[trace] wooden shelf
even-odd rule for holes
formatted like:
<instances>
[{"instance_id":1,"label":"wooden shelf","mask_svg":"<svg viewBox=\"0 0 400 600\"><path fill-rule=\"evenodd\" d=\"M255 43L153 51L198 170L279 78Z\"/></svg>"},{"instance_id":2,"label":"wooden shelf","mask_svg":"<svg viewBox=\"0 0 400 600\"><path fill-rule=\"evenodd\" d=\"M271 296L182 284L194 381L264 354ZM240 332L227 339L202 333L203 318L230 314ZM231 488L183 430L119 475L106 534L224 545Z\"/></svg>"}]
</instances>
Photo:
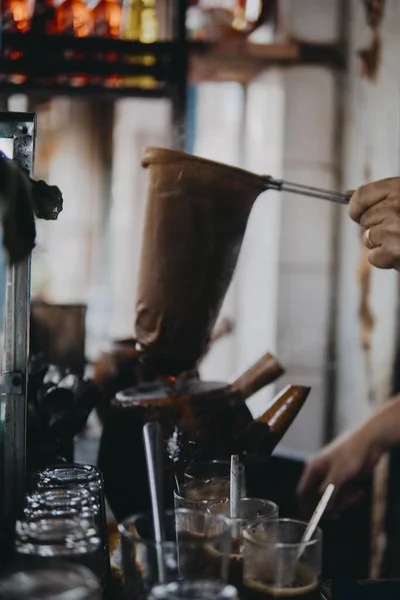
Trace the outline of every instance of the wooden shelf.
<instances>
[{"instance_id":1,"label":"wooden shelf","mask_svg":"<svg viewBox=\"0 0 400 600\"><path fill-rule=\"evenodd\" d=\"M247 83L268 67L279 66L311 65L328 67L338 70L345 69L345 59L340 49L337 45L321 44L311 44L303 42L296 42L261 44L250 43L244 40L229 40L222 43L195 45L191 48L190 59L189 80L195 83L206 81L237 81L243 83Z\"/></svg>"},{"instance_id":2,"label":"wooden shelf","mask_svg":"<svg viewBox=\"0 0 400 600\"><path fill-rule=\"evenodd\" d=\"M179 66L182 55L188 56L188 80L193 83L208 81L233 81L248 83L267 67L278 66L290 66L304 64L325 66L336 69L344 68L345 62L339 48L333 45L309 44L298 42L259 44L250 43L242 39L227 40L219 43L184 42L159 42L147 45L140 42L99 38L75 38L68 36L43 36L31 33L21 34L4 33L2 41L2 53L0 61L0 76L4 80L0 84L0 92L7 93L18 92L57 95L99 95L153 97L169 96L175 86L182 85ZM111 76L128 77L152 76L157 84L153 89L122 85L118 87L108 87L107 82ZM63 81L74 80L74 75L86 77L89 84L78 87ZM26 77L22 84L10 83L11 75L21 75Z\"/></svg>"}]
</instances>

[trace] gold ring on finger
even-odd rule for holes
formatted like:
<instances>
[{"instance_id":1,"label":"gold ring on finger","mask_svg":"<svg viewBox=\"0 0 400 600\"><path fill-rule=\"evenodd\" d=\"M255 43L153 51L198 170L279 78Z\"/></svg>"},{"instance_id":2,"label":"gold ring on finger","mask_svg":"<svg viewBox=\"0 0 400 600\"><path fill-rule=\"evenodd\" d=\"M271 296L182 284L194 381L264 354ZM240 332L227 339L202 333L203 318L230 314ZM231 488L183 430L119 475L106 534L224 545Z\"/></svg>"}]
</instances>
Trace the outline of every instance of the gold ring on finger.
<instances>
[{"instance_id":1,"label":"gold ring on finger","mask_svg":"<svg viewBox=\"0 0 400 600\"><path fill-rule=\"evenodd\" d=\"M368 228L364 233L364 242L367 248L370 249L374 249L376 246L373 242L371 238L371 228Z\"/></svg>"}]
</instances>

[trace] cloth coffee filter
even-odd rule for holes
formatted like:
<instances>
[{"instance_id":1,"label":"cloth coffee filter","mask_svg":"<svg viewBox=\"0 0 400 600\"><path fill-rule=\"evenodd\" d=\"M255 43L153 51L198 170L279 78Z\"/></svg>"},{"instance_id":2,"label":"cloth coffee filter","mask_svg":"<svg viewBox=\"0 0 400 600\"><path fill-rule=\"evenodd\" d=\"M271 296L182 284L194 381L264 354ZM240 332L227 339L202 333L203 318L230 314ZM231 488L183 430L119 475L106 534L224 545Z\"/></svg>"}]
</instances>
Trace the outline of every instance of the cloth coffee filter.
<instances>
[{"instance_id":1,"label":"cloth coffee filter","mask_svg":"<svg viewBox=\"0 0 400 600\"><path fill-rule=\"evenodd\" d=\"M157 372L173 376L193 368L206 351L214 325L235 269L250 212L256 199L265 189L265 179L246 171L193 156L182 152L152 147L146 149L142 163L149 170L148 191L139 277L135 327L137 340L146 358L154 367Z\"/></svg>"}]
</instances>

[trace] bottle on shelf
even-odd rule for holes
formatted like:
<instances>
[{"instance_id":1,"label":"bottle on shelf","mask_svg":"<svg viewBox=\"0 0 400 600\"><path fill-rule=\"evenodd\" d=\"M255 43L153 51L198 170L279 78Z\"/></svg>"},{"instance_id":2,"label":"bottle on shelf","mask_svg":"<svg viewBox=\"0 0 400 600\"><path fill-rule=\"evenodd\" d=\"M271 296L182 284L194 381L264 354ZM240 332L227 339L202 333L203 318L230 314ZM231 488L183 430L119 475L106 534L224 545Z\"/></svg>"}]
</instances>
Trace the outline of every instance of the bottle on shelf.
<instances>
[{"instance_id":1,"label":"bottle on shelf","mask_svg":"<svg viewBox=\"0 0 400 600\"><path fill-rule=\"evenodd\" d=\"M99 0L92 9L93 17L93 31L94 35L109 38L119 38L122 15L122 6L119 0Z\"/></svg>"},{"instance_id":2,"label":"bottle on shelf","mask_svg":"<svg viewBox=\"0 0 400 600\"><path fill-rule=\"evenodd\" d=\"M124 0L123 15L121 26L121 37L126 40L139 41L143 43L150 44L158 40L158 23L156 7L156 0ZM157 83L154 77L150 75L141 75L139 76L128 76L124 78L124 85L131 87L154 88ZM149 55L139 57L135 56L128 59L130 64L138 64L152 66L156 63L156 57Z\"/></svg>"},{"instance_id":3,"label":"bottle on shelf","mask_svg":"<svg viewBox=\"0 0 400 600\"><path fill-rule=\"evenodd\" d=\"M57 34L56 11L54 0L36 0L31 23L31 31L40 34L52 35Z\"/></svg>"},{"instance_id":4,"label":"bottle on shelf","mask_svg":"<svg viewBox=\"0 0 400 600\"><path fill-rule=\"evenodd\" d=\"M93 19L93 35L104 38L119 38L122 18L122 5L120 0L99 0L92 9ZM120 87L122 80L118 73L107 76L105 82L101 76L94 76L90 78L92 84L104 84L108 87ZM98 59L109 63L113 63L118 59L118 55L114 52L109 52L104 54L98 55Z\"/></svg>"},{"instance_id":5,"label":"bottle on shelf","mask_svg":"<svg viewBox=\"0 0 400 600\"><path fill-rule=\"evenodd\" d=\"M33 4L32 0L5 0L2 18L2 29L6 32L14 32L25 33L30 30L31 20L33 9Z\"/></svg>"},{"instance_id":6,"label":"bottle on shelf","mask_svg":"<svg viewBox=\"0 0 400 600\"><path fill-rule=\"evenodd\" d=\"M77 37L87 37L93 34L93 17L92 12L84 0L62 0L56 9L56 26L58 34L62 34L71 35Z\"/></svg>"},{"instance_id":7,"label":"bottle on shelf","mask_svg":"<svg viewBox=\"0 0 400 600\"><path fill-rule=\"evenodd\" d=\"M2 29L4 32L25 33L29 31L31 26L31 21L33 9L33 0L5 0L2 13ZM16 72L9 75L0 75L0 82L8 82L16 84L23 84L26 80L26 75ZM13 50L9 51L5 49L3 56L8 59L17 60L23 56L23 52Z\"/></svg>"},{"instance_id":8,"label":"bottle on shelf","mask_svg":"<svg viewBox=\"0 0 400 600\"><path fill-rule=\"evenodd\" d=\"M60 4L56 7L56 21L57 33L61 35L70 35L79 38L87 37L93 34L93 14L85 0L62 0ZM56 80L61 84L66 84L70 83L74 86L82 86L86 84L88 80L87 75L76 73L71 76L65 73L61 73ZM63 55L65 61L72 60L78 60L82 58L81 54L72 50L64 50Z\"/></svg>"}]
</instances>

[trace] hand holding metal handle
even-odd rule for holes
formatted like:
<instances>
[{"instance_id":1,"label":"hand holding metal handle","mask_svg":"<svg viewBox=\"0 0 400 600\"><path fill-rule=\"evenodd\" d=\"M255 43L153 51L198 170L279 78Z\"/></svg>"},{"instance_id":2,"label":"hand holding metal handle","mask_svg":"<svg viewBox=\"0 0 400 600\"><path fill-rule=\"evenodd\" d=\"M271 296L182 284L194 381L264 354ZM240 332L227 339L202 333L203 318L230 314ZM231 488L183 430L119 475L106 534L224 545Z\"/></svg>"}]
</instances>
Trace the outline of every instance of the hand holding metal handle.
<instances>
[{"instance_id":1,"label":"hand holding metal handle","mask_svg":"<svg viewBox=\"0 0 400 600\"><path fill-rule=\"evenodd\" d=\"M154 530L154 535L156 546L157 559L160 583L166 582L166 577L162 543L165 541L163 518L162 470L163 463L162 444L162 436L160 424L156 422L147 422L143 428L143 434L148 478L151 500Z\"/></svg>"},{"instance_id":2,"label":"hand holding metal handle","mask_svg":"<svg viewBox=\"0 0 400 600\"><path fill-rule=\"evenodd\" d=\"M296 194L312 197L346 205L348 204L353 193L351 190L345 193L334 192L320 188L275 179L269 176L264 176L264 180L266 185L266 189L272 189L280 191L285 191Z\"/></svg>"}]
</instances>

